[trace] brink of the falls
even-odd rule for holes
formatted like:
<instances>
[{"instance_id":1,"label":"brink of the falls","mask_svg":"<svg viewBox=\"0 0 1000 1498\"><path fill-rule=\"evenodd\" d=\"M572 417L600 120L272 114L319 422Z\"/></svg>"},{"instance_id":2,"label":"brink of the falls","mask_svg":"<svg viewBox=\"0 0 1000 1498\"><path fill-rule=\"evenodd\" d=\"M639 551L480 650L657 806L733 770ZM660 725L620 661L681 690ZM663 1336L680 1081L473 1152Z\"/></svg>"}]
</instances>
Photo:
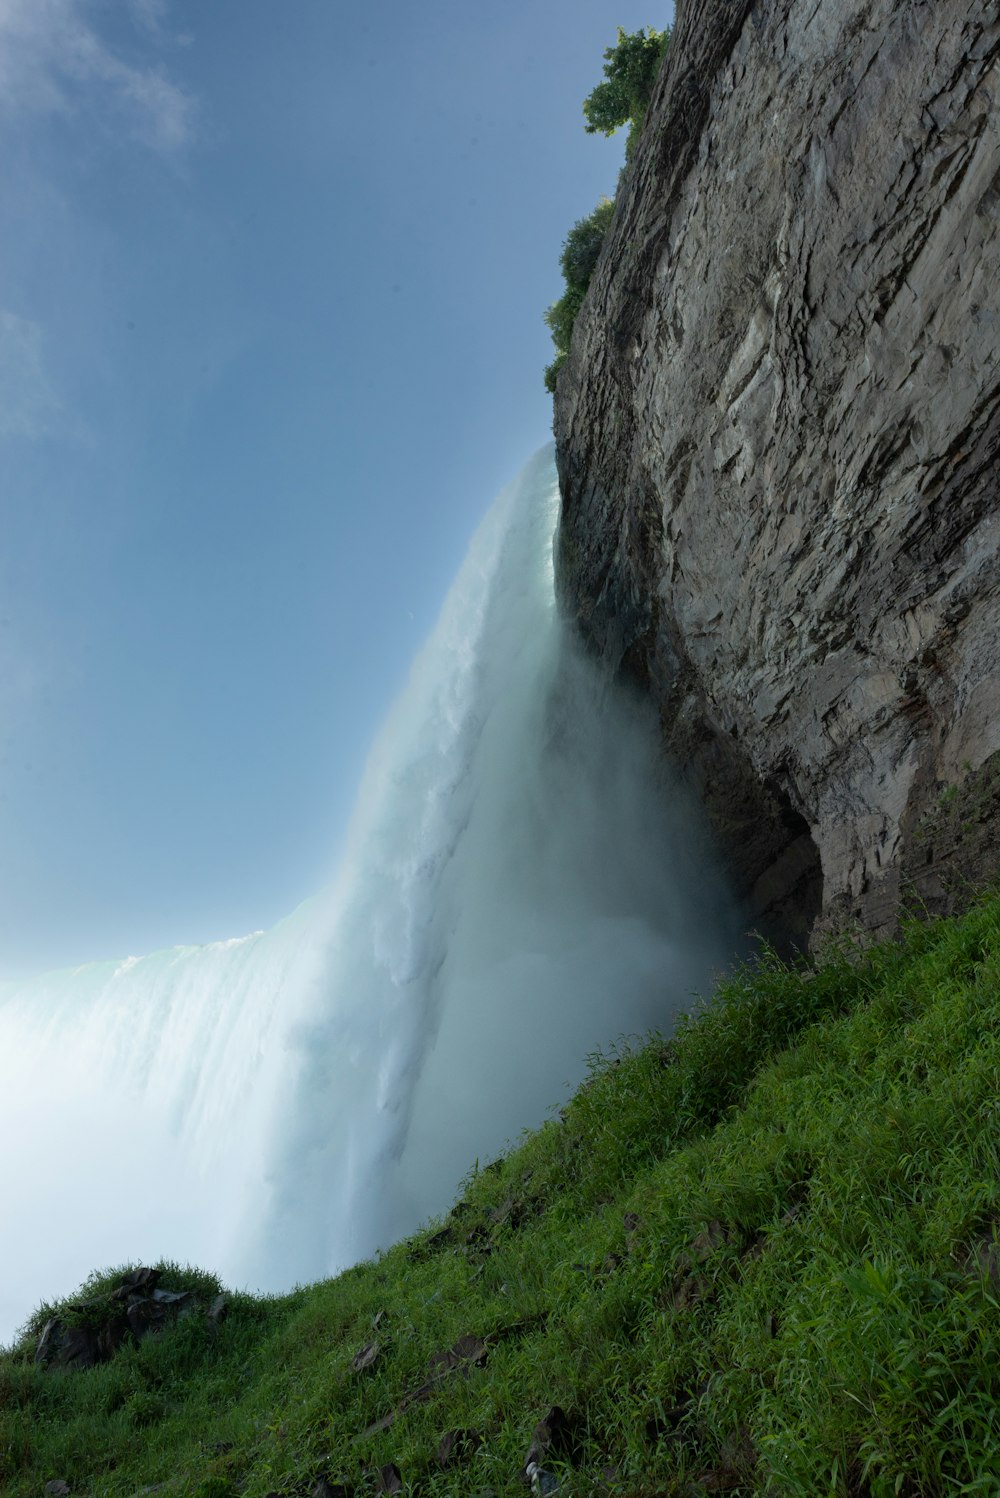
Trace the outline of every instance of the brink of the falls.
<instances>
[{"instance_id":1,"label":"brink of the falls","mask_svg":"<svg viewBox=\"0 0 1000 1498\"><path fill-rule=\"evenodd\" d=\"M0 987L0 1192L11 1224L0 1296L0 1341L8 1340L38 1300L71 1291L92 1268L163 1258L202 1263L233 1283L274 1290L325 1275L372 1253L447 1206L463 1174L544 1116L584 1074L588 1053L653 1026L665 1029L733 950L733 914L701 848L700 823L670 781L650 715L582 654L556 611L551 560L558 491L550 450L535 457L483 520L435 627L371 752L336 882L268 933L61 972Z\"/></svg>"}]
</instances>

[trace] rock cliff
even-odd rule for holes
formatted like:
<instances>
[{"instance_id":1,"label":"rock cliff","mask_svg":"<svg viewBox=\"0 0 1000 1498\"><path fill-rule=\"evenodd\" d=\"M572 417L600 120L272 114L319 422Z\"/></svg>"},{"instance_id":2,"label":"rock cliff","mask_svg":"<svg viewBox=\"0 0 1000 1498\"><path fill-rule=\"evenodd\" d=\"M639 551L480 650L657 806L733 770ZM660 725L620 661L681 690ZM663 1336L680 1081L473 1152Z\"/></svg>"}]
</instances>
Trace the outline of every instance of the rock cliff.
<instances>
[{"instance_id":1,"label":"rock cliff","mask_svg":"<svg viewBox=\"0 0 1000 1498\"><path fill-rule=\"evenodd\" d=\"M1000 18L996 0L678 0L674 36L557 389L555 425L563 499L558 554L560 595L595 650L646 685L660 707L667 744L704 801L754 919L803 942L815 931L856 922L875 934L890 930L908 889L936 910L1000 869Z\"/></svg>"}]
</instances>

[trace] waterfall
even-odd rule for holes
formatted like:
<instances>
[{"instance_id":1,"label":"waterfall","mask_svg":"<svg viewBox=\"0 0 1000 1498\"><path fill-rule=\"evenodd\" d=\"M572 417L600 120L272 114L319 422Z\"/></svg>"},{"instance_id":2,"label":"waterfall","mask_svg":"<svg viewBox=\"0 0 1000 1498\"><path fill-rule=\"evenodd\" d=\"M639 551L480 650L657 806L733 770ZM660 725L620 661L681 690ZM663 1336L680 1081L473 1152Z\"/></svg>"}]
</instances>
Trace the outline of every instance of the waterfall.
<instances>
[{"instance_id":1,"label":"waterfall","mask_svg":"<svg viewBox=\"0 0 1000 1498\"><path fill-rule=\"evenodd\" d=\"M733 913L702 849L700 821L669 778L650 713L584 656L555 608L551 546L559 499L550 449L541 452L496 502L477 532L436 625L372 749L335 883L268 932L0 985L0 1184L12 1233L0 1293L0 1341L43 1298L69 1292L91 1268L168 1257L210 1266L232 1283L274 1290L330 1273L373 1252L447 1206L462 1175L544 1116L583 1075L588 1053L653 1026L663 1029L733 950Z\"/></svg>"}]
</instances>

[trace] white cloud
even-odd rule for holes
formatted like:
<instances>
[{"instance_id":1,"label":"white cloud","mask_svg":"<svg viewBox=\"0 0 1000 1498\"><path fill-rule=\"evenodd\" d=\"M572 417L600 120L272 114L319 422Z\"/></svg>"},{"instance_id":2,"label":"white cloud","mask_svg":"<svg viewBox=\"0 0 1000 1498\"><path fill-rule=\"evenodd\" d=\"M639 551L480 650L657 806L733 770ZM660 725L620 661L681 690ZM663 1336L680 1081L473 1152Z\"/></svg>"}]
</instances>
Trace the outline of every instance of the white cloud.
<instances>
[{"instance_id":1,"label":"white cloud","mask_svg":"<svg viewBox=\"0 0 1000 1498\"><path fill-rule=\"evenodd\" d=\"M138 24L157 37L162 36L167 10L166 0L129 0L129 5L134 17Z\"/></svg>"},{"instance_id":2,"label":"white cloud","mask_svg":"<svg viewBox=\"0 0 1000 1498\"><path fill-rule=\"evenodd\" d=\"M131 133L149 146L165 153L175 152L193 137L195 106L192 97L157 65L131 61L102 38L89 20L90 0L0 0L0 110L10 115L25 113L72 113L88 105L123 116ZM130 0L129 12L149 41L162 43L166 7L162 0Z\"/></svg>"},{"instance_id":3,"label":"white cloud","mask_svg":"<svg viewBox=\"0 0 1000 1498\"><path fill-rule=\"evenodd\" d=\"M38 324L0 308L0 440L15 437L35 439L63 429L65 416L64 409L47 378L43 360L42 331Z\"/></svg>"}]
</instances>

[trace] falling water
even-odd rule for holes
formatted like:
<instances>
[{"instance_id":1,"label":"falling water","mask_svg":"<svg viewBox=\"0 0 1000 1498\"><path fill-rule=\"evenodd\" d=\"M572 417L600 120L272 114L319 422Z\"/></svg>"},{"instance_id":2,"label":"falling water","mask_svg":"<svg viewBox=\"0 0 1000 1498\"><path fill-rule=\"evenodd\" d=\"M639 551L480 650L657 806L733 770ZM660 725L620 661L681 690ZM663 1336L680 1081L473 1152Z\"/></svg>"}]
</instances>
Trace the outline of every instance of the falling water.
<instances>
[{"instance_id":1,"label":"falling water","mask_svg":"<svg viewBox=\"0 0 1000 1498\"><path fill-rule=\"evenodd\" d=\"M70 1291L92 1267L168 1256L213 1267L232 1282L273 1289L332 1272L388 1243L446 1206L463 1173L543 1116L583 1074L587 1053L651 1026L664 1027L731 949L733 925L725 895L701 852L698 820L669 781L649 714L585 658L556 611L551 560L558 495L550 451L541 452L501 496L480 526L436 625L370 754L337 881L270 931L204 947L176 949L0 986L0 1187L9 1222L17 1223L0 1286L0 1341L41 1298Z\"/></svg>"}]
</instances>

